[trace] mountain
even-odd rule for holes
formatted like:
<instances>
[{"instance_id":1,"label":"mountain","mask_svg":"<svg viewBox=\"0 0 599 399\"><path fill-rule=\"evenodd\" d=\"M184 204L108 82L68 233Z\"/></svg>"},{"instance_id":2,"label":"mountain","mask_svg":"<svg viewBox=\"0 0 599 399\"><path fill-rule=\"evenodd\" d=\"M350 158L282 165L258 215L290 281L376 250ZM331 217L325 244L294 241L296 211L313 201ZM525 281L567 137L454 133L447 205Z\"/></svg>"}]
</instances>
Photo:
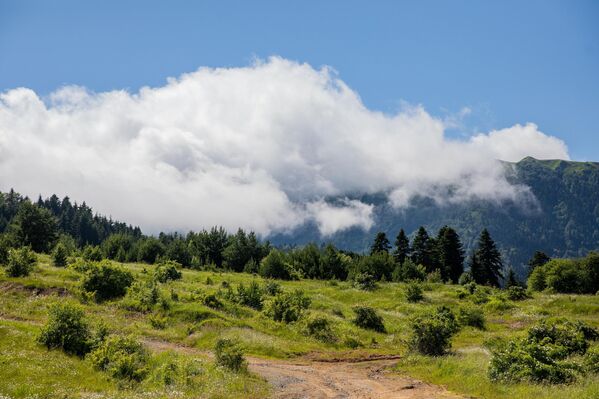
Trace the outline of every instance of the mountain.
<instances>
[{"instance_id":1,"label":"mountain","mask_svg":"<svg viewBox=\"0 0 599 399\"><path fill-rule=\"evenodd\" d=\"M505 264L513 266L520 276L526 274L526 263L535 250L541 250L553 257L571 257L582 256L591 250L599 250L599 163L556 160L539 160L528 157L516 163L504 163L509 182L528 186L533 196L525 201L496 203L488 201L471 201L460 204L438 205L428 198L416 198L409 208L398 210L388 204L384 193L357 197L364 202L374 205L374 225L368 232L356 227L325 238L320 237L315 225L308 223L290 234L280 234L270 238L275 245L299 245L309 242L331 242L340 248L361 252L367 250L377 231L385 231L392 243L401 227L412 236L420 225L425 226L432 236L443 225L452 226L458 231L467 250L473 247L481 230L486 227L499 246L504 258Z\"/></svg>"}]
</instances>

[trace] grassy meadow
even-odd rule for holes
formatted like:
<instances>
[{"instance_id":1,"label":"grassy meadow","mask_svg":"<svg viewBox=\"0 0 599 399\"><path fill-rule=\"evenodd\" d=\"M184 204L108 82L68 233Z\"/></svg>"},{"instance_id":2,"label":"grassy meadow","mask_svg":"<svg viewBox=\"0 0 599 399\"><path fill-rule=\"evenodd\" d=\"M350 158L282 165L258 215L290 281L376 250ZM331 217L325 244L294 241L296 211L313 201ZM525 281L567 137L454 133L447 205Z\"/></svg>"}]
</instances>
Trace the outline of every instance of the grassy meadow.
<instances>
[{"instance_id":1,"label":"grassy meadow","mask_svg":"<svg viewBox=\"0 0 599 399\"><path fill-rule=\"evenodd\" d=\"M404 283L380 283L375 291L365 291L354 288L350 282L306 280L278 282L284 291L300 289L312 300L307 314L295 323L275 322L261 311L229 301L223 293L227 286L234 288L240 283L248 285L254 280L264 285L263 279L249 274L183 270L183 279L160 284L161 295L167 304L146 312L129 310L122 299L99 303L82 299L78 289L80 273L69 268L53 267L47 255L38 255L38 264L28 277L11 278L0 272L0 398L168 398L204 397L208 398L267 397L272 390L263 379L250 373L233 373L216 366L210 354L218 338L231 338L240 342L247 356L284 359L304 356L313 359L350 357L358 358L374 354L398 354L402 356L392 371L444 386L467 397L496 398L599 398L599 376L588 376L566 385L517 384L491 383L486 375L490 356L488 347L498 340L524 336L528 327L546 317L560 316L583 321L599 329L599 296L534 294L532 298L520 301L504 300L500 291L490 290L488 302L477 305L485 312L485 330L464 326L453 339L451 353L441 357L428 357L412 353L408 347L410 318L422 311L444 305L457 312L463 306L474 306L469 298L460 295L464 287L424 282L424 299L416 304L406 301ZM140 383L124 382L95 369L88 361L56 350L48 350L35 341L47 318L47 310L51 304L65 301L80 302L92 327L104 324L111 333L132 335L142 342L163 342L198 349L192 353L169 351L153 356L150 376ZM386 333L361 329L352 323L354 305L366 305L377 309L384 319ZM323 342L307 335L305 319L320 314L332 320L335 341ZM154 266L134 263L123 265L139 280L151 279ZM212 293L218 294L220 305L213 307L204 306L203 298ZM173 363L185 370L185 382L168 372Z\"/></svg>"}]
</instances>

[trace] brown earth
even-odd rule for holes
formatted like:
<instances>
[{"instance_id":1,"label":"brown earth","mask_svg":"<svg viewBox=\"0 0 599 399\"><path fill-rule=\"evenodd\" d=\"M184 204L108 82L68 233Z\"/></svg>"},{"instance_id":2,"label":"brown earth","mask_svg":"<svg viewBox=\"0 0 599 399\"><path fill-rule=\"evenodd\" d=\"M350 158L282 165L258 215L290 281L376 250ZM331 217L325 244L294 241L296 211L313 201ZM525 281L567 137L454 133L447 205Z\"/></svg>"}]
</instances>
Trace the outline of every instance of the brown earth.
<instances>
[{"instance_id":1,"label":"brown earth","mask_svg":"<svg viewBox=\"0 0 599 399\"><path fill-rule=\"evenodd\" d=\"M461 398L442 387L426 383L412 378L391 373L387 369L396 363L397 356L374 357L344 359L338 358L321 361L312 360L308 357L291 360L277 360L247 357L250 372L261 376L273 386L273 398L290 399L311 398L324 399L335 398L410 399ZM172 350L189 354L197 353L208 357L211 353L163 341L148 340L143 342L151 349L157 351Z\"/></svg>"}]
</instances>

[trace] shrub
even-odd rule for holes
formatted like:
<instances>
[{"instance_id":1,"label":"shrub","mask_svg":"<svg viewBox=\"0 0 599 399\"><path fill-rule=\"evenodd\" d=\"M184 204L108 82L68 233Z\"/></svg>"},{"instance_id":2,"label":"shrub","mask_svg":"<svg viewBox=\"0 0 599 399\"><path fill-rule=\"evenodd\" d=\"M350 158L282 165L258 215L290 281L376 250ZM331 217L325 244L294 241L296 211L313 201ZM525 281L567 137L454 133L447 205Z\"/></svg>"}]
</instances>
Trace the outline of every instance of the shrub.
<instances>
[{"instance_id":1,"label":"shrub","mask_svg":"<svg viewBox=\"0 0 599 399\"><path fill-rule=\"evenodd\" d=\"M508 299L514 301L519 301L527 299L531 298L530 297L524 288L520 286L512 286L507 289L506 294Z\"/></svg>"},{"instance_id":2,"label":"shrub","mask_svg":"<svg viewBox=\"0 0 599 399\"><path fill-rule=\"evenodd\" d=\"M101 250L99 246L95 246L87 245L84 249L82 255L83 259L87 261L98 262L102 260L103 259L103 255Z\"/></svg>"},{"instance_id":3,"label":"shrub","mask_svg":"<svg viewBox=\"0 0 599 399\"><path fill-rule=\"evenodd\" d=\"M131 273L123 268L111 265L109 261L102 261L104 262L90 264L83 276L81 282L81 287L84 292L92 293L96 301L101 301L118 297L125 295L127 289L133 282L133 277Z\"/></svg>"},{"instance_id":4,"label":"shrub","mask_svg":"<svg viewBox=\"0 0 599 399\"><path fill-rule=\"evenodd\" d=\"M409 259L406 259L402 264L398 264L393 271L392 278L393 281L400 282L415 280L416 281L424 281L426 277L426 268L422 265L417 265Z\"/></svg>"},{"instance_id":5,"label":"shrub","mask_svg":"<svg viewBox=\"0 0 599 399\"><path fill-rule=\"evenodd\" d=\"M427 282L432 283L442 283L443 281L442 277L441 272L439 269L435 269L434 271L428 274L427 274L426 278Z\"/></svg>"},{"instance_id":6,"label":"shrub","mask_svg":"<svg viewBox=\"0 0 599 399\"><path fill-rule=\"evenodd\" d=\"M355 276L359 274L368 274L373 276L376 280L380 280L384 277L387 281L391 279L395 264L393 257L388 253L384 251L380 251L367 256L363 256L353 263L353 269L351 274Z\"/></svg>"},{"instance_id":7,"label":"shrub","mask_svg":"<svg viewBox=\"0 0 599 399\"><path fill-rule=\"evenodd\" d=\"M592 373L599 373L599 347L593 347L586 353L583 359L583 363L585 371Z\"/></svg>"},{"instance_id":8,"label":"shrub","mask_svg":"<svg viewBox=\"0 0 599 399\"><path fill-rule=\"evenodd\" d=\"M8 261L6 267L6 274L11 277L21 277L29 275L36 263L36 257L29 247L24 247L17 249L10 249L8 253Z\"/></svg>"},{"instance_id":9,"label":"shrub","mask_svg":"<svg viewBox=\"0 0 599 399\"><path fill-rule=\"evenodd\" d=\"M221 309L223 305L221 301L219 300L215 294L209 294L203 297L203 304L208 307L215 309Z\"/></svg>"},{"instance_id":10,"label":"shrub","mask_svg":"<svg viewBox=\"0 0 599 399\"><path fill-rule=\"evenodd\" d=\"M546 277L545 268L541 266L534 269L530 275L527 283L529 288L533 291L541 292L547 288L546 281Z\"/></svg>"},{"instance_id":11,"label":"shrub","mask_svg":"<svg viewBox=\"0 0 599 399\"><path fill-rule=\"evenodd\" d=\"M80 306L71 304L67 302L52 305L49 310L49 317L38 338L38 342L50 349L59 348L63 350L67 353L83 356L89 351L91 334L87 323L84 317L84 311Z\"/></svg>"},{"instance_id":12,"label":"shrub","mask_svg":"<svg viewBox=\"0 0 599 399\"><path fill-rule=\"evenodd\" d=\"M229 370L236 372L247 370L247 362L246 362L242 351L239 344L229 339L219 339L216 343L214 351L215 353L216 364Z\"/></svg>"},{"instance_id":13,"label":"shrub","mask_svg":"<svg viewBox=\"0 0 599 399\"><path fill-rule=\"evenodd\" d=\"M264 292L260 286L256 281L252 281L247 288L243 283L239 283L235 292L230 287L226 294L226 298L231 301L239 304L253 308L260 311L263 307Z\"/></svg>"},{"instance_id":14,"label":"shrub","mask_svg":"<svg viewBox=\"0 0 599 399\"><path fill-rule=\"evenodd\" d=\"M59 242L55 247L52 253L52 257L54 266L61 267L62 267L66 266L68 253L66 248L63 244Z\"/></svg>"},{"instance_id":15,"label":"shrub","mask_svg":"<svg viewBox=\"0 0 599 399\"><path fill-rule=\"evenodd\" d=\"M166 250L163 244L157 239L153 237L149 237L138 242L137 260L145 263L152 264L156 262L158 258L164 255Z\"/></svg>"},{"instance_id":16,"label":"shrub","mask_svg":"<svg viewBox=\"0 0 599 399\"><path fill-rule=\"evenodd\" d=\"M343 342L343 345L348 347L352 349L356 349L363 346L363 344L359 341L353 337L346 337Z\"/></svg>"},{"instance_id":17,"label":"shrub","mask_svg":"<svg viewBox=\"0 0 599 399\"><path fill-rule=\"evenodd\" d=\"M264 287L264 290L266 294L272 296L276 295L281 292L282 292L281 285L277 282L273 280L267 280L267 281Z\"/></svg>"},{"instance_id":18,"label":"shrub","mask_svg":"<svg viewBox=\"0 0 599 399\"><path fill-rule=\"evenodd\" d=\"M8 260L9 251L12 246L9 237L5 234L0 234L0 265L4 265L7 264Z\"/></svg>"},{"instance_id":19,"label":"shrub","mask_svg":"<svg viewBox=\"0 0 599 399\"><path fill-rule=\"evenodd\" d=\"M575 377L575 371L580 370L579 365L568 358L573 355L581 355L585 354L589 346L588 340L597 338L599 334L591 327L581 322L573 322L563 319L552 319L542 321L530 328L526 338L512 341L500 346L493 351L488 373L491 380L496 381L517 382L522 381L552 383L563 383L572 381ZM593 357L593 353L583 358L583 362L586 367L586 360Z\"/></svg>"},{"instance_id":20,"label":"shrub","mask_svg":"<svg viewBox=\"0 0 599 399\"><path fill-rule=\"evenodd\" d=\"M437 356L443 355L451 346L451 337L458 331L459 327L454 315L447 307L439 307L433 312L425 313L413 319L411 323L411 328L413 332L411 340L411 348L424 355Z\"/></svg>"},{"instance_id":21,"label":"shrub","mask_svg":"<svg viewBox=\"0 0 599 399\"><path fill-rule=\"evenodd\" d=\"M89 357L92 364L98 369L106 372L114 378L125 379L136 381L140 381L144 379L148 372L148 368L149 354L142 344L138 342L132 337L114 336L110 336L97 348L90 353Z\"/></svg>"},{"instance_id":22,"label":"shrub","mask_svg":"<svg viewBox=\"0 0 599 399\"><path fill-rule=\"evenodd\" d=\"M375 277L368 273L359 273L354 276L353 282L353 286L357 288L362 290L369 291L375 290L377 286Z\"/></svg>"},{"instance_id":23,"label":"shrub","mask_svg":"<svg viewBox=\"0 0 599 399\"><path fill-rule=\"evenodd\" d=\"M268 302L264 313L276 321L288 323L296 321L301 317L305 309L307 309L310 305L310 299L304 295L303 291L299 290L296 290L292 292L283 292L276 295Z\"/></svg>"},{"instance_id":24,"label":"shrub","mask_svg":"<svg viewBox=\"0 0 599 399\"><path fill-rule=\"evenodd\" d=\"M171 280L177 280L182 278L182 273L177 269L182 266L175 261L169 260L164 262L163 262L157 266L154 272L154 276L155 280L161 283L165 283Z\"/></svg>"},{"instance_id":25,"label":"shrub","mask_svg":"<svg viewBox=\"0 0 599 399\"><path fill-rule=\"evenodd\" d=\"M465 285L471 283L475 282L474 281L472 274L469 272L463 272L460 276L458 280L458 284L461 285Z\"/></svg>"},{"instance_id":26,"label":"shrub","mask_svg":"<svg viewBox=\"0 0 599 399\"><path fill-rule=\"evenodd\" d=\"M413 302L412 303L421 301L424 297L423 295L423 291L421 285L415 282L411 282L406 285L405 289L405 293L406 299L409 302Z\"/></svg>"},{"instance_id":27,"label":"shrub","mask_svg":"<svg viewBox=\"0 0 599 399\"><path fill-rule=\"evenodd\" d=\"M123 301L123 306L128 309L143 312L148 312L160 301L160 293L155 282L151 280L147 281L136 280L127 290L127 294Z\"/></svg>"},{"instance_id":28,"label":"shrub","mask_svg":"<svg viewBox=\"0 0 599 399\"><path fill-rule=\"evenodd\" d=\"M167 324L168 320L167 317L159 315L150 315L148 319L150 323L150 324L153 328L161 330L165 328Z\"/></svg>"},{"instance_id":29,"label":"shrub","mask_svg":"<svg viewBox=\"0 0 599 399\"><path fill-rule=\"evenodd\" d=\"M477 307L463 307L459 309L457 319L460 325L465 326L469 326L474 327L481 330L485 330L485 319L483 311Z\"/></svg>"},{"instance_id":30,"label":"shrub","mask_svg":"<svg viewBox=\"0 0 599 399\"><path fill-rule=\"evenodd\" d=\"M306 324L306 334L320 341L327 343L332 343L337 341L337 336L333 330L331 321L327 318L322 316L314 316L309 319Z\"/></svg>"},{"instance_id":31,"label":"shrub","mask_svg":"<svg viewBox=\"0 0 599 399\"><path fill-rule=\"evenodd\" d=\"M485 305L485 309L488 311L501 313L514 308L514 304L507 300L506 296L500 295L493 295L488 301Z\"/></svg>"},{"instance_id":32,"label":"shrub","mask_svg":"<svg viewBox=\"0 0 599 399\"><path fill-rule=\"evenodd\" d=\"M353 308L355 316L353 323L357 326L361 328L372 330L378 332L384 333L386 330L384 325L383 318L376 311L376 310L370 307L361 306L357 306Z\"/></svg>"}]
</instances>

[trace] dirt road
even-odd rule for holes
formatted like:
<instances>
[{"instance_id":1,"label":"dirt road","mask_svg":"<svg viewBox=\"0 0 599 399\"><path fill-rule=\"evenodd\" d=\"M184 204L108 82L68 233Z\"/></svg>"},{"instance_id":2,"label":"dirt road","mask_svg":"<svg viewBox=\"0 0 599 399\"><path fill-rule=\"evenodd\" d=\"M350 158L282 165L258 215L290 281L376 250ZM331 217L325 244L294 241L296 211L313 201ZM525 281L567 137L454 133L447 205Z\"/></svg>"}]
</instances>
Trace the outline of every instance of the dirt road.
<instances>
[{"instance_id":1,"label":"dirt road","mask_svg":"<svg viewBox=\"0 0 599 399\"><path fill-rule=\"evenodd\" d=\"M456 399L461 397L451 393L440 387L407 377L390 373L386 369L394 364L398 360L388 359L366 360L354 359L346 361L340 359L334 362L315 361L307 359L287 360L276 360L247 357L250 371L265 378L273 387L273 397L279 399L297 399L310 398L319 399L340 398L397 399ZM208 353L162 341L144 341L150 348L157 351L169 350L206 355Z\"/></svg>"}]
</instances>

